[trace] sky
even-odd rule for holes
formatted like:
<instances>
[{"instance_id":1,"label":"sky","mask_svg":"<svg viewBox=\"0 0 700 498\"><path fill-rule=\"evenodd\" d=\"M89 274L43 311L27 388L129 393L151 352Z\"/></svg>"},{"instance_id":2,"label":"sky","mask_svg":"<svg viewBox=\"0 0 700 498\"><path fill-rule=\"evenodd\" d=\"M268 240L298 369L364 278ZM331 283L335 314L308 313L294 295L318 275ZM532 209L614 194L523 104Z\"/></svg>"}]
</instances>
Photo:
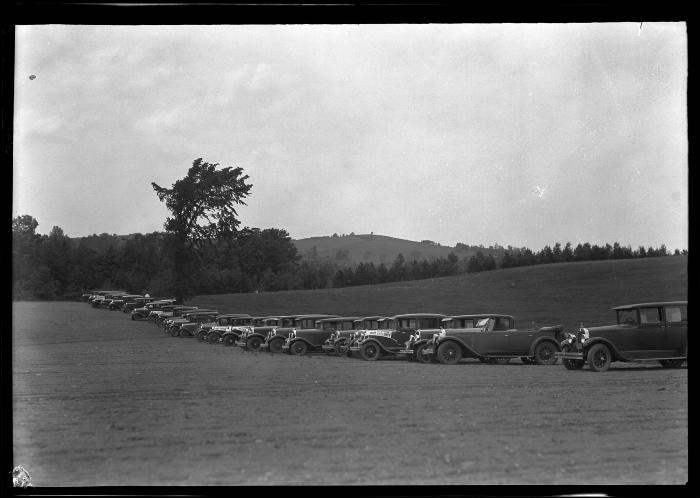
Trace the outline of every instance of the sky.
<instances>
[{"instance_id":1,"label":"sky","mask_svg":"<svg viewBox=\"0 0 700 498\"><path fill-rule=\"evenodd\" d=\"M243 226L286 229L294 239L351 232L380 234L413 240L429 239L444 244L526 246L535 249L565 241L688 248L687 36L685 23L592 23L588 24L469 24L138 26L33 25L16 27L13 163L13 215L30 214L39 221L38 233L48 233L55 224L71 237L161 231L168 212L151 187L151 181L165 187L185 176L194 159L243 168L253 186L246 205L237 209Z\"/></svg>"}]
</instances>

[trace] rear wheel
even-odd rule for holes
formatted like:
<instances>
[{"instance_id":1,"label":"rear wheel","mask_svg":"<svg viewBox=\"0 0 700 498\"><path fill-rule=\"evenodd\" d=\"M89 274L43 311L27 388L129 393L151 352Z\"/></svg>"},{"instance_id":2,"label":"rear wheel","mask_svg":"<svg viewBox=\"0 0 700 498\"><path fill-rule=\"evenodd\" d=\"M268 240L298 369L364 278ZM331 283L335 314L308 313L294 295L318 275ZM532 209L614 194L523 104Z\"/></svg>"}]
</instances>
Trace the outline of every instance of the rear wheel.
<instances>
[{"instance_id":1,"label":"rear wheel","mask_svg":"<svg viewBox=\"0 0 700 498\"><path fill-rule=\"evenodd\" d=\"M415 350L415 356L417 361L421 363L431 363L432 357L433 356L429 354L425 354L424 352L425 348L426 350L427 344L420 344Z\"/></svg>"},{"instance_id":2,"label":"rear wheel","mask_svg":"<svg viewBox=\"0 0 700 498\"><path fill-rule=\"evenodd\" d=\"M555 345L555 344L549 341L543 341L535 347L534 354L534 359L536 364L541 365L552 365L556 364L557 360L555 354L558 348Z\"/></svg>"},{"instance_id":3,"label":"rear wheel","mask_svg":"<svg viewBox=\"0 0 700 498\"><path fill-rule=\"evenodd\" d=\"M214 331L207 333L207 342L211 344L218 344L221 337L221 335L217 332L212 332Z\"/></svg>"},{"instance_id":4,"label":"rear wheel","mask_svg":"<svg viewBox=\"0 0 700 498\"><path fill-rule=\"evenodd\" d=\"M253 351L255 351L259 350L262 343L262 342L261 338L257 336L254 336L249 338L246 342L246 349Z\"/></svg>"},{"instance_id":5,"label":"rear wheel","mask_svg":"<svg viewBox=\"0 0 700 498\"><path fill-rule=\"evenodd\" d=\"M660 360L660 364L665 368L680 368L682 365L684 360L678 359L674 359L676 360Z\"/></svg>"},{"instance_id":6,"label":"rear wheel","mask_svg":"<svg viewBox=\"0 0 700 498\"><path fill-rule=\"evenodd\" d=\"M373 361L379 359L381 355L381 351L379 347L374 341L363 344L360 349L360 354L363 359L367 361Z\"/></svg>"},{"instance_id":7,"label":"rear wheel","mask_svg":"<svg viewBox=\"0 0 700 498\"><path fill-rule=\"evenodd\" d=\"M609 370L612 360L612 355L609 348L603 344L595 344L588 349L587 361L591 369L597 372L603 372Z\"/></svg>"},{"instance_id":8,"label":"rear wheel","mask_svg":"<svg viewBox=\"0 0 700 498\"><path fill-rule=\"evenodd\" d=\"M233 334L229 334L225 336L223 341L225 346L232 347L230 346L235 346L236 342L236 338Z\"/></svg>"},{"instance_id":9,"label":"rear wheel","mask_svg":"<svg viewBox=\"0 0 700 498\"><path fill-rule=\"evenodd\" d=\"M199 333L198 331L197 337L198 341L203 342L206 340L207 333L205 332L207 331L200 331Z\"/></svg>"},{"instance_id":10,"label":"rear wheel","mask_svg":"<svg viewBox=\"0 0 700 498\"><path fill-rule=\"evenodd\" d=\"M307 353L308 347L306 343L300 340L298 340L291 343L289 348L292 354L297 355L304 355Z\"/></svg>"},{"instance_id":11,"label":"rear wheel","mask_svg":"<svg viewBox=\"0 0 700 498\"><path fill-rule=\"evenodd\" d=\"M279 339L274 339L269 342L268 344L268 348L270 352L275 353L281 353L282 351L283 344L283 340L278 338Z\"/></svg>"},{"instance_id":12,"label":"rear wheel","mask_svg":"<svg viewBox=\"0 0 700 498\"><path fill-rule=\"evenodd\" d=\"M440 345L437 350L437 356L440 363L452 365L457 364L461 360L462 356L462 352L460 347L454 341L448 341L441 344Z\"/></svg>"}]
</instances>

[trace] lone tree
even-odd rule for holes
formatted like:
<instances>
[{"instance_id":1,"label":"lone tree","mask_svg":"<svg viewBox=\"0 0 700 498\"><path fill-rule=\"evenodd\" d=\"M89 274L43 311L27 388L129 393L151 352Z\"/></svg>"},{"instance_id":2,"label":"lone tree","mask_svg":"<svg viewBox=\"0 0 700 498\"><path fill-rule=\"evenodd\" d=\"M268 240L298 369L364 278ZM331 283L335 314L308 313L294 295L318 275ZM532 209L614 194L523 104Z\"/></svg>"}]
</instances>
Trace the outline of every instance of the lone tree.
<instances>
[{"instance_id":1,"label":"lone tree","mask_svg":"<svg viewBox=\"0 0 700 498\"><path fill-rule=\"evenodd\" d=\"M210 164L198 158L193 163L186 176L173 184L171 188L164 188L153 182L152 185L160 200L165 202L172 215L166 219L164 226L167 236L167 244L171 265L171 285L176 299L180 302L193 296L192 283L200 266L200 252L206 244L218 239L235 239L239 222L235 204L245 205L243 199L249 195L252 185L247 183L248 175L243 175L243 168L226 167L216 170L218 164Z\"/></svg>"}]
</instances>

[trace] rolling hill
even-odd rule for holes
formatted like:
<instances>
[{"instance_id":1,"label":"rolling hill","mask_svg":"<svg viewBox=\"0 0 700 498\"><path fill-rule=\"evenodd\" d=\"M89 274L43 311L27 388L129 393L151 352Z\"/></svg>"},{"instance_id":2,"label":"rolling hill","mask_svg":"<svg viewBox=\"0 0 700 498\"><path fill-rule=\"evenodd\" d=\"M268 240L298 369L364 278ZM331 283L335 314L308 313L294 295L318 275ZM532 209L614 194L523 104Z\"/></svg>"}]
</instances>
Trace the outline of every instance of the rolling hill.
<instances>
[{"instance_id":1,"label":"rolling hill","mask_svg":"<svg viewBox=\"0 0 700 498\"><path fill-rule=\"evenodd\" d=\"M368 234L359 235L325 236L293 240L301 256L309 256L314 247L318 257L331 259L343 266L354 266L362 262L372 262L376 265L383 262L389 266L400 252L407 261L424 259L431 260L441 257L446 258L449 253L454 251L459 258L470 257L478 251L482 251L484 255L491 254L498 259L503 253L503 249L491 249L472 246L459 248L396 238L382 235ZM76 248L82 243L89 248L101 253L111 246L118 249L137 234L119 235L105 234L71 238L72 243Z\"/></svg>"},{"instance_id":2,"label":"rolling hill","mask_svg":"<svg viewBox=\"0 0 700 498\"><path fill-rule=\"evenodd\" d=\"M590 326L614 322L616 316L609 309L614 306L638 302L687 299L687 256L638 259L591 261L530 266L467 274L451 277L376 285L316 290L198 296L187 303L228 312L241 312L257 316L300 313L324 313L350 316L387 315L416 312L434 312L448 314L494 312L514 315L518 328L526 328L533 324L540 325L563 324L567 330L577 327L580 322Z\"/></svg>"}]
</instances>

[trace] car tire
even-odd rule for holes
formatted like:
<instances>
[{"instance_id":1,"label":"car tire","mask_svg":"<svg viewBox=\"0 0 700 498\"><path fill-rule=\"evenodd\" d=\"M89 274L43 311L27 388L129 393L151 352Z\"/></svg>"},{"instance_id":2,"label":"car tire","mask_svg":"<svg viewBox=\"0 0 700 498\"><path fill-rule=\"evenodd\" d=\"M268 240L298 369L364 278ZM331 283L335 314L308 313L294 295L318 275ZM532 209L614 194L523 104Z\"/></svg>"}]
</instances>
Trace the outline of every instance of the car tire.
<instances>
[{"instance_id":1,"label":"car tire","mask_svg":"<svg viewBox=\"0 0 700 498\"><path fill-rule=\"evenodd\" d=\"M179 336L182 337L192 337L192 333L187 329L185 329L181 328L180 331Z\"/></svg>"},{"instance_id":2,"label":"car tire","mask_svg":"<svg viewBox=\"0 0 700 498\"><path fill-rule=\"evenodd\" d=\"M361 358L367 361L373 361L378 360L381 356L381 350L379 346L373 341L362 344L360 351Z\"/></svg>"},{"instance_id":3,"label":"car tire","mask_svg":"<svg viewBox=\"0 0 700 498\"><path fill-rule=\"evenodd\" d=\"M224 336L224 340L223 341L225 346L230 347L235 346L236 342L236 338L233 334L229 334Z\"/></svg>"},{"instance_id":4,"label":"car tire","mask_svg":"<svg viewBox=\"0 0 700 498\"><path fill-rule=\"evenodd\" d=\"M262 341L260 337L254 336L247 339L246 344L246 349L252 351L257 351L259 350L262 343Z\"/></svg>"},{"instance_id":5,"label":"car tire","mask_svg":"<svg viewBox=\"0 0 700 498\"><path fill-rule=\"evenodd\" d=\"M665 368L680 368L685 360L676 359L674 360L661 360L659 361L661 365Z\"/></svg>"},{"instance_id":6,"label":"car tire","mask_svg":"<svg viewBox=\"0 0 700 498\"><path fill-rule=\"evenodd\" d=\"M571 370L578 370L582 369L585 363L585 360L567 359L563 359L562 362L566 369ZM562 349L563 352L568 352L572 349L566 344Z\"/></svg>"},{"instance_id":7,"label":"car tire","mask_svg":"<svg viewBox=\"0 0 700 498\"><path fill-rule=\"evenodd\" d=\"M294 355L302 356L307 354L308 348L307 344L300 340L298 340L291 343L289 349L290 353Z\"/></svg>"},{"instance_id":8,"label":"car tire","mask_svg":"<svg viewBox=\"0 0 700 498\"><path fill-rule=\"evenodd\" d=\"M461 349L459 345L453 341L447 341L440 344L437 350L437 356L440 363L445 364L452 365L456 364L460 361L462 357L462 353Z\"/></svg>"},{"instance_id":9,"label":"car tire","mask_svg":"<svg viewBox=\"0 0 700 498\"><path fill-rule=\"evenodd\" d=\"M534 359L536 364L541 365L552 365L556 364L558 359L553 355L558 351L558 347L553 343L549 341L543 341L536 346L534 352Z\"/></svg>"},{"instance_id":10,"label":"car tire","mask_svg":"<svg viewBox=\"0 0 700 498\"><path fill-rule=\"evenodd\" d=\"M205 331L201 331L197 333L197 338L199 342L204 342L206 339L207 334Z\"/></svg>"},{"instance_id":11,"label":"car tire","mask_svg":"<svg viewBox=\"0 0 700 498\"><path fill-rule=\"evenodd\" d=\"M344 339L339 339L334 343L334 347L336 354L336 355L341 356L345 355L347 351L347 341Z\"/></svg>"},{"instance_id":12,"label":"car tire","mask_svg":"<svg viewBox=\"0 0 700 498\"><path fill-rule=\"evenodd\" d=\"M427 346L427 344L421 344L416 348L415 353L415 360L421 363L431 363L432 361L432 355L427 355L423 353L423 351Z\"/></svg>"},{"instance_id":13,"label":"car tire","mask_svg":"<svg viewBox=\"0 0 700 498\"><path fill-rule=\"evenodd\" d=\"M284 341L283 340L278 338L279 339L274 339L268 342L268 350L272 353L281 353Z\"/></svg>"},{"instance_id":14,"label":"car tire","mask_svg":"<svg viewBox=\"0 0 700 498\"><path fill-rule=\"evenodd\" d=\"M603 344L595 344L589 348L586 356L589 367L594 371L599 372L607 371L610 367L612 360L612 354L609 348Z\"/></svg>"},{"instance_id":15,"label":"car tire","mask_svg":"<svg viewBox=\"0 0 700 498\"><path fill-rule=\"evenodd\" d=\"M135 321L136 320L135 315L131 315L131 320Z\"/></svg>"},{"instance_id":16,"label":"car tire","mask_svg":"<svg viewBox=\"0 0 700 498\"><path fill-rule=\"evenodd\" d=\"M210 344L218 344L219 342L220 337L221 337L219 333L215 332L209 332L206 337L207 342Z\"/></svg>"}]
</instances>

